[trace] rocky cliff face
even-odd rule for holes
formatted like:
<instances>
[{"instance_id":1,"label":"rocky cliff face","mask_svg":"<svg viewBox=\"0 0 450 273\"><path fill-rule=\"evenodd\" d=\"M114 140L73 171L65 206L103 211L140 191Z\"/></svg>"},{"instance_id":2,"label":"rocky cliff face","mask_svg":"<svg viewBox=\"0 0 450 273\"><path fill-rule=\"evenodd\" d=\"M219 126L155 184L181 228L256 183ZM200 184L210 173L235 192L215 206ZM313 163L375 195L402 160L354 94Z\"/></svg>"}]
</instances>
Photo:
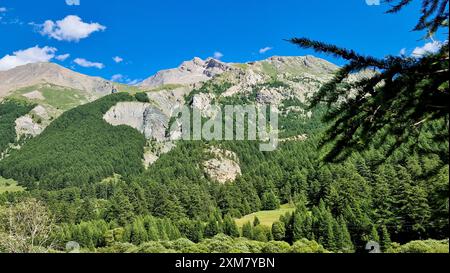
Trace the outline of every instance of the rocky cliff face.
<instances>
[{"instance_id":1,"label":"rocky cliff face","mask_svg":"<svg viewBox=\"0 0 450 273\"><path fill-rule=\"evenodd\" d=\"M123 125L127 125L135 129L144 134L147 139L153 139L159 141L166 140L166 132L169 119L161 110L148 103L134 102L120 102L109 110L104 116L105 121L114 126Z\"/></svg>"}]
</instances>

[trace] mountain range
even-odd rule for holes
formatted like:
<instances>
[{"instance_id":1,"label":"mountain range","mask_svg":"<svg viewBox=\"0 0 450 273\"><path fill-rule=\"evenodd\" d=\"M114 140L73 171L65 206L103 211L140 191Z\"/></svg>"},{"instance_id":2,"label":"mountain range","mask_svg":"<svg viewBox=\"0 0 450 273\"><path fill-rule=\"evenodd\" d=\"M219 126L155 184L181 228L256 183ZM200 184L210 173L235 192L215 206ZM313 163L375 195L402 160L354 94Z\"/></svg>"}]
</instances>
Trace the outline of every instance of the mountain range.
<instances>
[{"instance_id":1,"label":"mountain range","mask_svg":"<svg viewBox=\"0 0 450 273\"><path fill-rule=\"evenodd\" d=\"M317 89L320 84L329 79L338 67L324 60L310 56L303 57L272 57L266 60L246 63L225 63L212 58L204 60L197 58L182 63L179 67L161 71L146 79L136 86L127 86L119 83L115 83L101 78L84 75L53 63L39 63L29 64L6 71L0 72L0 99L9 98L24 99L40 106L35 113L43 122L39 125L31 121L30 117L19 119L16 130L24 134L36 135L36 132L41 132L50 122L64 112L77 106L87 103L114 92L116 87L119 91L134 93L139 92L145 92L152 103L151 107L160 113L159 118L166 121L170 118L173 109L186 103L185 99L194 89L198 89L205 84L220 85L226 85L227 89L220 94L199 92L191 97L193 105L204 112L211 106L211 101L217 97L224 98L242 95L247 96L256 95L255 100L260 103L266 103L279 104L282 100L290 98L297 98L302 101ZM127 123L127 113L133 113L141 117L146 108L141 108L140 113L136 113L136 109L132 109L125 104L121 106L122 118ZM162 139L162 122L158 122L159 128L151 130L147 128L147 132L158 132L158 140ZM155 136L150 133L149 138Z\"/></svg>"},{"instance_id":2,"label":"mountain range","mask_svg":"<svg viewBox=\"0 0 450 273\"><path fill-rule=\"evenodd\" d=\"M38 63L21 66L0 73L0 99L12 98L26 101L35 105L30 113L15 119L15 131L18 139L25 137L35 137L40 134L56 119L64 112L118 91L132 94L143 93L147 98L145 102L119 102L104 113L104 120L113 126L126 125L138 130L149 140L158 143L146 148L143 157L144 165L147 167L157 161L159 157L173 149L179 132L168 132L174 110L184 105L199 109L204 117L212 115L210 110L213 105L229 104L241 104L243 100L261 104L272 104L283 107L286 112L295 112L306 117L311 117L312 113L308 113L297 104L303 103L325 82L330 79L338 67L330 62L312 56L294 57L284 57L276 56L261 61L242 63L227 63L211 58L204 60L197 58L182 63L179 67L160 71L135 86L128 86L103 79L81 74L53 63ZM222 182L225 177L235 177L240 171L236 163L218 155L221 160L212 161L209 165L216 169L216 174L210 174ZM305 139L304 135L297 136L290 134L287 139ZM297 105L283 106L285 101L295 101Z\"/></svg>"}]
</instances>

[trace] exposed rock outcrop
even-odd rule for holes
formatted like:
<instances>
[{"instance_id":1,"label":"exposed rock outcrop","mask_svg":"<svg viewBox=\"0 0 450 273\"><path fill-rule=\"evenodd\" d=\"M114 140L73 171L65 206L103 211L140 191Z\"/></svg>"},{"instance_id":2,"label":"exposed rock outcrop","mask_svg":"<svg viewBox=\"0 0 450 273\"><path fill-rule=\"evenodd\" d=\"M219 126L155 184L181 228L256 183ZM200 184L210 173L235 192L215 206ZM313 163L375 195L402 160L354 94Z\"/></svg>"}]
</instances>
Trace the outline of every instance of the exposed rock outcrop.
<instances>
[{"instance_id":1,"label":"exposed rock outcrop","mask_svg":"<svg viewBox=\"0 0 450 273\"><path fill-rule=\"evenodd\" d=\"M160 141L166 140L166 131L168 127L169 118L160 110L149 103L133 102L120 102L109 110L104 116L104 120L114 126L123 125L127 125L135 129L144 134L147 139L154 139Z\"/></svg>"},{"instance_id":2,"label":"exposed rock outcrop","mask_svg":"<svg viewBox=\"0 0 450 273\"><path fill-rule=\"evenodd\" d=\"M15 124L15 129L17 137L20 138L23 136L30 136L34 137L42 133L43 130L50 124L51 118L47 110L43 106L39 105L33 109L26 115L16 119Z\"/></svg>"},{"instance_id":3,"label":"exposed rock outcrop","mask_svg":"<svg viewBox=\"0 0 450 273\"><path fill-rule=\"evenodd\" d=\"M149 92L147 94L150 100L167 116L171 116L176 109L185 104L185 100L184 97L191 92L192 89L188 87L181 87L171 90L167 90L163 89L159 91L155 91Z\"/></svg>"},{"instance_id":4,"label":"exposed rock outcrop","mask_svg":"<svg viewBox=\"0 0 450 273\"><path fill-rule=\"evenodd\" d=\"M239 165L239 161L237 155L233 152L217 148L218 147L213 147L207 151L207 152L214 157L208 160L203 163L203 168L205 172L209 178L220 183L234 182L237 177L241 175L241 169Z\"/></svg>"},{"instance_id":5,"label":"exposed rock outcrop","mask_svg":"<svg viewBox=\"0 0 450 273\"><path fill-rule=\"evenodd\" d=\"M160 157L160 156L169 152L176 146L172 141L158 141L156 142L150 142L146 148L145 146L144 159L144 166L147 168L156 162Z\"/></svg>"},{"instance_id":6,"label":"exposed rock outcrop","mask_svg":"<svg viewBox=\"0 0 450 273\"><path fill-rule=\"evenodd\" d=\"M29 136L33 136L33 137L38 135L42 132L44 128L39 124L33 121L32 117L30 115L26 115L17 119L15 122L15 128L17 137L19 138L26 135Z\"/></svg>"},{"instance_id":7,"label":"exposed rock outcrop","mask_svg":"<svg viewBox=\"0 0 450 273\"><path fill-rule=\"evenodd\" d=\"M192 108L199 110L202 116L207 117L211 117L215 115L216 111L213 106L212 108L212 102L215 97L215 95L214 94L206 93L201 93L193 96L192 103Z\"/></svg>"}]
</instances>

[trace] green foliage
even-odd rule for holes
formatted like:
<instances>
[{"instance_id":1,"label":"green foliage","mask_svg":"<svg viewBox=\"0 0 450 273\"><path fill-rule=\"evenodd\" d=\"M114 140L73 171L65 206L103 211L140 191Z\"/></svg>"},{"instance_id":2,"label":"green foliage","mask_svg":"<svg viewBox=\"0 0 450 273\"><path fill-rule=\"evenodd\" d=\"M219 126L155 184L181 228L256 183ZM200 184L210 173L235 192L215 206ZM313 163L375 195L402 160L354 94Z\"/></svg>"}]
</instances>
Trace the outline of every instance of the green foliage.
<instances>
[{"instance_id":1,"label":"green foliage","mask_svg":"<svg viewBox=\"0 0 450 273\"><path fill-rule=\"evenodd\" d=\"M385 251L389 249L391 245L392 242L391 241L389 231L388 231L386 226L384 224L381 229L381 235L382 233L381 242L381 247L382 251Z\"/></svg>"},{"instance_id":2,"label":"green foliage","mask_svg":"<svg viewBox=\"0 0 450 273\"><path fill-rule=\"evenodd\" d=\"M183 87L183 85L181 84L166 84L164 85L163 85L159 87L152 89L149 91L155 92L165 90L172 90Z\"/></svg>"},{"instance_id":3,"label":"green foliage","mask_svg":"<svg viewBox=\"0 0 450 273\"><path fill-rule=\"evenodd\" d=\"M302 240L291 246L285 242L276 241L264 242L253 241L245 238L234 238L220 234L213 238L205 240L196 244L186 239L179 239L171 241L157 241L147 242L137 246L127 243L116 243L111 246L97 249L97 252L104 253L327 253L325 249L314 241Z\"/></svg>"},{"instance_id":4,"label":"green foliage","mask_svg":"<svg viewBox=\"0 0 450 273\"><path fill-rule=\"evenodd\" d=\"M322 86L310 101L313 108L325 101L330 111L323 117L326 122L333 122L323 139L323 144L331 144L325 157L327 161L337 162L349 157L353 152L366 150L372 146L388 148L390 153L398 149L407 149L412 152L419 151L426 153L439 153L443 161L448 163L449 115L449 88L447 75L449 68L449 46L447 40L438 52L417 57L395 56L388 56L382 59L358 54L354 51L306 38L294 38L289 41L303 48L327 54L346 60L347 64L338 71L332 80ZM448 29L448 0L424 0L419 21L414 30L428 30L431 36L439 29ZM395 14L413 1L403 1L389 0L388 3L397 3L388 11ZM432 146L424 147L417 139L428 137L425 131L434 130ZM370 69L376 71L350 83L347 80L351 74L366 71ZM392 137L392 142L385 140Z\"/></svg>"},{"instance_id":5,"label":"green foliage","mask_svg":"<svg viewBox=\"0 0 450 273\"><path fill-rule=\"evenodd\" d=\"M130 222L133 218L133 208L127 196L119 189L114 195L111 200L108 208L106 212L106 219L109 221L116 221L119 225L123 226Z\"/></svg>"},{"instance_id":6,"label":"green foliage","mask_svg":"<svg viewBox=\"0 0 450 273\"><path fill-rule=\"evenodd\" d=\"M228 214L227 214L224 219L224 227L223 232L224 230L224 234L233 237L239 237L240 235L238 228L235 222L232 217Z\"/></svg>"},{"instance_id":7,"label":"green foliage","mask_svg":"<svg viewBox=\"0 0 450 273\"><path fill-rule=\"evenodd\" d=\"M15 100L7 100L0 103L0 159L2 158L1 153L4 152L10 143L15 143L17 139L15 128L15 120L20 117L26 114L34 108L34 105L27 103L23 101Z\"/></svg>"},{"instance_id":8,"label":"green foliage","mask_svg":"<svg viewBox=\"0 0 450 273\"><path fill-rule=\"evenodd\" d=\"M253 231L253 227L251 223L249 222L248 222L244 224L242 228L242 236L246 238L251 239L254 237Z\"/></svg>"},{"instance_id":9,"label":"green foliage","mask_svg":"<svg viewBox=\"0 0 450 273\"><path fill-rule=\"evenodd\" d=\"M285 239L286 231L284 223L278 221L274 223L273 222L272 229L272 233L274 240L278 241L282 241Z\"/></svg>"},{"instance_id":10,"label":"green foliage","mask_svg":"<svg viewBox=\"0 0 450 273\"><path fill-rule=\"evenodd\" d=\"M324 247L314 241L310 241L306 239L301 239L293 244L291 248L291 252L294 253L327 253L328 251L324 249Z\"/></svg>"},{"instance_id":11,"label":"green foliage","mask_svg":"<svg viewBox=\"0 0 450 273\"><path fill-rule=\"evenodd\" d=\"M205 83L198 89L196 89L192 91L185 97L185 101L189 104L191 103L194 96L201 93L211 93L217 95L217 96L222 94L232 86L231 83L227 82L221 83L217 83L210 81L209 81Z\"/></svg>"},{"instance_id":12,"label":"green foliage","mask_svg":"<svg viewBox=\"0 0 450 273\"><path fill-rule=\"evenodd\" d=\"M104 178L116 173L126 176L137 174L143 170L142 162L143 148L145 141L144 136L132 128L125 126L112 126L105 122L102 117L110 108L120 101L133 100L129 95L122 93L105 97L97 101L66 112L57 119L39 136L29 141L18 151L13 151L10 156L0 163L0 174L7 178L13 178L26 187L32 189L38 187L42 189L59 189L74 185L80 186L83 184L97 182Z\"/></svg>"},{"instance_id":13,"label":"green foliage","mask_svg":"<svg viewBox=\"0 0 450 273\"><path fill-rule=\"evenodd\" d=\"M134 95L137 101L141 102L146 103L150 102L148 95L144 92L139 92Z\"/></svg>"},{"instance_id":14,"label":"green foliage","mask_svg":"<svg viewBox=\"0 0 450 273\"><path fill-rule=\"evenodd\" d=\"M442 118L448 116L448 108L441 107L448 95L448 81L443 81L440 70L448 70L445 48L439 54L414 60L399 57L380 59L361 56L351 51L308 40L295 40L300 45L324 50L350 61L331 83L324 85L312 102L317 105L309 109L295 98L283 101L280 119L281 138L307 134L306 141L283 141L275 152L268 153L259 151L258 143L250 141L179 141L173 149L144 171L141 162L145 140L137 131L125 126L112 127L103 121L102 116L115 102L132 100L147 101L140 92L135 95L115 94L65 113L40 136L31 140L0 163L0 175L13 178L29 188L28 192L0 194L0 203L17 202L26 194L42 200L56 216L63 232L57 236L65 241L78 239L86 249L102 252L231 252L235 253L288 252L300 253L347 252L362 251L367 240L380 241L382 249L400 252L431 251L441 247L422 242L414 242L403 248L394 242L404 243L423 238L448 238L448 137L444 132L448 125ZM262 88L291 88L277 79L277 68L263 62L263 70L273 77L269 83L254 86L248 93L225 98L219 96L232 85L225 82L211 81L186 96L189 104L194 95L200 93L214 93L219 104L253 104ZM242 173L234 182L219 184L206 176L201 166L210 157L205 153L212 145L237 153ZM378 67L378 73L371 74L371 79L349 83L344 80L349 74L370 67ZM417 139L403 134L405 128L421 129ZM351 145L350 150L339 149L327 156L317 148L341 148ZM356 97L342 100L350 89L355 90ZM332 163L322 161L339 156L340 151L344 156ZM436 71L435 75L416 76L425 71ZM233 217L242 225L242 239ZM329 98L330 105L322 104L319 98ZM311 80L294 75L298 81ZM375 85L385 79L386 85ZM408 149L418 144L420 149Z\"/></svg>"},{"instance_id":15,"label":"green foliage","mask_svg":"<svg viewBox=\"0 0 450 273\"><path fill-rule=\"evenodd\" d=\"M21 192L25 190L23 187L20 186L19 187L17 182L11 179L5 179L0 176L0 194L8 192Z\"/></svg>"},{"instance_id":16,"label":"green foliage","mask_svg":"<svg viewBox=\"0 0 450 273\"><path fill-rule=\"evenodd\" d=\"M280 208L280 202L278 198L273 192L274 191L267 191L269 192L265 192L262 198L262 208L265 210L275 210Z\"/></svg>"},{"instance_id":17,"label":"green foliage","mask_svg":"<svg viewBox=\"0 0 450 273\"><path fill-rule=\"evenodd\" d=\"M427 30L427 37L433 35L440 27L444 26L448 26L448 14L449 16L448 7L448 0L435 0L433 1L423 1L421 13L421 16L418 23L414 28L414 31ZM391 7L386 13L397 13L405 7L409 5L412 1L389 0L385 2L390 3Z\"/></svg>"},{"instance_id":18,"label":"green foliage","mask_svg":"<svg viewBox=\"0 0 450 273\"><path fill-rule=\"evenodd\" d=\"M387 251L389 253L449 253L449 243L448 239L446 240L442 240L440 241L436 240L414 241L408 243L403 245L400 245L394 242Z\"/></svg>"},{"instance_id":19,"label":"green foliage","mask_svg":"<svg viewBox=\"0 0 450 273\"><path fill-rule=\"evenodd\" d=\"M256 217L254 217L253 226L257 227L256 226L260 225L260 221L258 217L254 216Z\"/></svg>"},{"instance_id":20,"label":"green foliage","mask_svg":"<svg viewBox=\"0 0 450 273\"><path fill-rule=\"evenodd\" d=\"M215 235L219 234L220 231L218 222L216 218L212 215L211 215L207 224L205 228L204 233L205 237L208 238L214 237Z\"/></svg>"},{"instance_id":21,"label":"green foliage","mask_svg":"<svg viewBox=\"0 0 450 273\"><path fill-rule=\"evenodd\" d=\"M10 97L22 100L30 101L28 102L33 103L37 103L48 106L53 109L65 111L86 103L89 102L89 95L84 91L66 87L45 83L31 86L19 89L13 92ZM38 91L42 95L43 99L33 99L26 96L29 92L30 93L34 91Z\"/></svg>"},{"instance_id":22,"label":"green foliage","mask_svg":"<svg viewBox=\"0 0 450 273\"><path fill-rule=\"evenodd\" d=\"M264 244L264 246L262 248L262 253L289 253L291 249L291 247L288 243L281 241L271 241Z\"/></svg>"}]
</instances>

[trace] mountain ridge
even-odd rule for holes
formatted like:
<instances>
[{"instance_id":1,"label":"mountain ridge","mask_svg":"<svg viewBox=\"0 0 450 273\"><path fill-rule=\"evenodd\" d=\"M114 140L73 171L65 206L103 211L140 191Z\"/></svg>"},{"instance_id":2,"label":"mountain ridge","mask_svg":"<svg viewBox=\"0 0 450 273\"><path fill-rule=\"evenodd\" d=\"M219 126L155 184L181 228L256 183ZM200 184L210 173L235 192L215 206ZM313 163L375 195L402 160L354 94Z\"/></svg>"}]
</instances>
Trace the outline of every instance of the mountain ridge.
<instances>
[{"instance_id":1,"label":"mountain ridge","mask_svg":"<svg viewBox=\"0 0 450 273\"><path fill-rule=\"evenodd\" d=\"M64 87L72 88L90 93L95 97L99 97L111 93L113 86L112 82L99 77L94 77L79 73L54 63L47 62L28 64L4 71L0 71L0 98L8 95L15 90L26 87L41 84L48 83Z\"/></svg>"},{"instance_id":2,"label":"mountain ridge","mask_svg":"<svg viewBox=\"0 0 450 273\"><path fill-rule=\"evenodd\" d=\"M136 85L143 89L155 88L167 85L184 85L193 84L209 80L218 75L234 70L239 70L246 66L257 66L266 62L272 64L277 68L282 68L283 65L288 65L297 66L301 64L312 71L322 71L333 72L339 67L334 64L323 59L310 55L304 56L273 56L263 60L255 61L251 61L243 63L236 63L232 62L228 63L212 58L208 58L204 60L198 57L195 57L191 60L182 62L178 67L174 68L161 70Z\"/></svg>"}]
</instances>

